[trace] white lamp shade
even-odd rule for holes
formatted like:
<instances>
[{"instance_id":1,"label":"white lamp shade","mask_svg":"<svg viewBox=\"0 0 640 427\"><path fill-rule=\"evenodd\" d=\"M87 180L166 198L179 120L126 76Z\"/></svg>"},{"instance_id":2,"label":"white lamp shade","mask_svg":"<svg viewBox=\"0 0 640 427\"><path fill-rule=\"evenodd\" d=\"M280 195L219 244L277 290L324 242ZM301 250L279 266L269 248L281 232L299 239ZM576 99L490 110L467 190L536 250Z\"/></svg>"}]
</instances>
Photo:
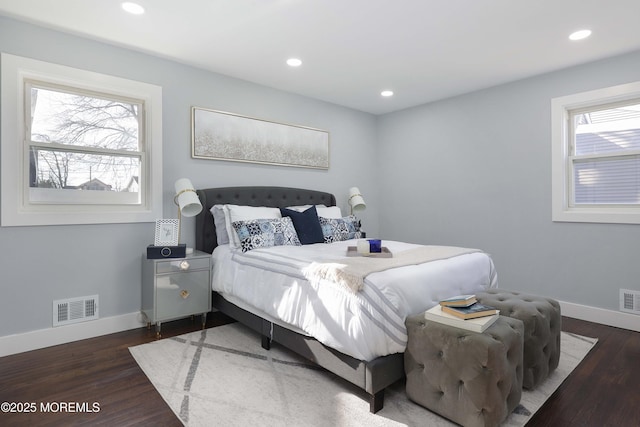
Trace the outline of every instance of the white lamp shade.
<instances>
[{"instance_id":1,"label":"white lamp shade","mask_svg":"<svg viewBox=\"0 0 640 427\"><path fill-rule=\"evenodd\" d=\"M179 207L181 214L187 217L194 217L202 211L202 206L200 201L190 180L186 178L176 180L175 185L177 203Z\"/></svg>"},{"instance_id":2,"label":"white lamp shade","mask_svg":"<svg viewBox=\"0 0 640 427\"><path fill-rule=\"evenodd\" d=\"M366 204L358 188L353 186L349 191L349 204L353 211L359 210L363 210L366 208Z\"/></svg>"}]
</instances>

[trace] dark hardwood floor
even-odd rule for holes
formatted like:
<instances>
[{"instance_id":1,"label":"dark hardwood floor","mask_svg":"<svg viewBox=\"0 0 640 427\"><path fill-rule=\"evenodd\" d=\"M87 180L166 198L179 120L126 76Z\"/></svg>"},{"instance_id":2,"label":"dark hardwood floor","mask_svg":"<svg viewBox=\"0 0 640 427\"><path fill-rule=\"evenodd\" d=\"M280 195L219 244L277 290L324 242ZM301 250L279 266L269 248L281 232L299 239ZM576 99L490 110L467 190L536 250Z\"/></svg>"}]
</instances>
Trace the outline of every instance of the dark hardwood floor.
<instances>
[{"instance_id":1,"label":"dark hardwood floor","mask_svg":"<svg viewBox=\"0 0 640 427\"><path fill-rule=\"evenodd\" d=\"M636 332L563 317L563 330L585 336L595 337L599 339L595 347L531 420L527 423L527 427L551 426L593 426L640 427L640 332Z\"/></svg>"},{"instance_id":2,"label":"dark hardwood floor","mask_svg":"<svg viewBox=\"0 0 640 427\"><path fill-rule=\"evenodd\" d=\"M136 426L178 426L182 425L151 384L129 353L128 347L153 341L156 333L143 328L0 358L0 402L13 402L17 405L35 403L37 408L36 413L0 413L0 426L67 426L71 425ZM618 426L640 426L640 333L600 325L563 317L563 330L600 339L598 344L527 425L528 427L547 426ZM163 324L163 337L173 336L199 329L199 318ZM94 401L99 405L98 412L41 412L40 405L50 404L50 409L57 410L62 402L86 402L92 410ZM207 327L212 327L228 323L232 320L219 313L208 315Z\"/></svg>"}]
</instances>

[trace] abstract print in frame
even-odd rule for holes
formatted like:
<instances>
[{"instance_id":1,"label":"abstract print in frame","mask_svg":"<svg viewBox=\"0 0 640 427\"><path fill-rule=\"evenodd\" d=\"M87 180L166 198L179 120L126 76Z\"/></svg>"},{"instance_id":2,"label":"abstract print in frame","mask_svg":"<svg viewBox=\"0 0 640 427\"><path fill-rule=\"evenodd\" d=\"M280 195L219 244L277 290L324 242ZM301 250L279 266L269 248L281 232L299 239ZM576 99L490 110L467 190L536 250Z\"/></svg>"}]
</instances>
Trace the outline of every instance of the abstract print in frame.
<instances>
[{"instance_id":1,"label":"abstract print in frame","mask_svg":"<svg viewBox=\"0 0 640 427\"><path fill-rule=\"evenodd\" d=\"M302 126L283 124L221 111L192 107L192 157L197 158L259 163L288 166L324 169L329 169L329 132Z\"/></svg>"}]
</instances>

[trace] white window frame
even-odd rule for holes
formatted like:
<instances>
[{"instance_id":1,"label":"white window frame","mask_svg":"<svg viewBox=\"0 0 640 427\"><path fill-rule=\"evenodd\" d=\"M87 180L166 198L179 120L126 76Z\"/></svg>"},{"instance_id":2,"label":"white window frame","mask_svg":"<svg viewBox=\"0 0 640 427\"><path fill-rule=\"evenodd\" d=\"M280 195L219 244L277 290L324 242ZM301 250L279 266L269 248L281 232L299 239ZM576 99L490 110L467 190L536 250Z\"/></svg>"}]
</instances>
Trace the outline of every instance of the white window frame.
<instances>
[{"instance_id":1,"label":"white window frame","mask_svg":"<svg viewBox=\"0 0 640 427\"><path fill-rule=\"evenodd\" d=\"M15 226L150 222L162 217L162 88L155 85L2 53L1 58L1 99L2 103L1 120L0 163L1 169L0 226ZM38 81L93 92L104 93L119 97L140 99L144 105L145 148L140 171L141 193L141 204L109 203L110 192L103 192L105 204L83 203L80 194L76 200L72 194L70 203L30 203L29 198L29 171L28 152L24 149L26 137L24 91L26 81Z\"/></svg>"},{"instance_id":2,"label":"white window frame","mask_svg":"<svg viewBox=\"0 0 640 427\"><path fill-rule=\"evenodd\" d=\"M570 200L573 189L573 165L570 158L570 126L569 119L571 111L636 99L640 99L640 82L626 84L570 95L552 99L551 104L552 119L551 124L552 138L552 221L557 222L579 222L640 224L640 206L615 205L579 206L571 206Z\"/></svg>"}]
</instances>

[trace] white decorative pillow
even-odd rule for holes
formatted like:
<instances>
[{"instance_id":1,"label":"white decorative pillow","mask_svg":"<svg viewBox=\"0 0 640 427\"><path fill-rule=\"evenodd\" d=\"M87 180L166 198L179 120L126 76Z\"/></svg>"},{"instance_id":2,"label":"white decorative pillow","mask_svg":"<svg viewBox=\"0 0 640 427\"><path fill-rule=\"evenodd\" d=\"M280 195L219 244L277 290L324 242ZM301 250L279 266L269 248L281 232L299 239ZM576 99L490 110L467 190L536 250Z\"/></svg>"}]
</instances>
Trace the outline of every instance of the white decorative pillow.
<instances>
[{"instance_id":1,"label":"white decorative pillow","mask_svg":"<svg viewBox=\"0 0 640 427\"><path fill-rule=\"evenodd\" d=\"M343 218L331 218L319 217L319 221L322 229L325 243L330 243L347 240L361 238L360 223L358 219L355 216L351 215Z\"/></svg>"},{"instance_id":2,"label":"white decorative pillow","mask_svg":"<svg viewBox=\"0 0 640 427\"><path fill-rule=\"evenodd\" d=\"M325 207L327 206L317 205L316 207L317 213L319 217L338 219L343 217L342 216L341 209L337 206Z\"/></svg>"},{"instance_id":3,"label":"white decorative pillow","mask_svg":"<svg viewBox=\"0 0 640 427\"><path fill-rule=\"evenodd\" d=\"M229 236L226 225L226 217L224 207L224 205L216 204L210 210L213 217L217 240L217 244L219 245L230 244Z\"/></svg>"},{"instance_id":4,"label":"white decorative pillow","mask_svg":"<svg viewBox=\"0 0 640 427\"><path fill-rule=\"evenodd\" d=\"M299 212L303 212L312 207L312 206L316 206L316 209L321 208L326 208L326 206L324 205L312 205L308 204L310 205L289 206L285 208L288 209L293 210Z\"/></svg>"},{"instance_id":5,"label":"white decorative pillow","mask_svg":"<svg viewBox=\"0 0 640 427\"><path fill-rule=\"evenodd\" d=\"M291 218L286 217L275 219L258 219L242 221L234 221L233 226L241 243L241 248L243 252L262 247L267 247L289 245L300 246L301 244L299 240Z\"/></svg>"},{"instance_id":6,"label":"white decorative pillow","mask_svg":"<svg viewBox=\"0 0 640 427\"><path fill-rule=\"evenodd\" d=\"M281 218L280 208L244 206L226 204L228 205L224 205L226 226L229 239L230 246L234 248L240 248L241 244L240 240L232 224L237 221L243 221L259 219L266 219Z\"/></svg>"}]
</instances>

